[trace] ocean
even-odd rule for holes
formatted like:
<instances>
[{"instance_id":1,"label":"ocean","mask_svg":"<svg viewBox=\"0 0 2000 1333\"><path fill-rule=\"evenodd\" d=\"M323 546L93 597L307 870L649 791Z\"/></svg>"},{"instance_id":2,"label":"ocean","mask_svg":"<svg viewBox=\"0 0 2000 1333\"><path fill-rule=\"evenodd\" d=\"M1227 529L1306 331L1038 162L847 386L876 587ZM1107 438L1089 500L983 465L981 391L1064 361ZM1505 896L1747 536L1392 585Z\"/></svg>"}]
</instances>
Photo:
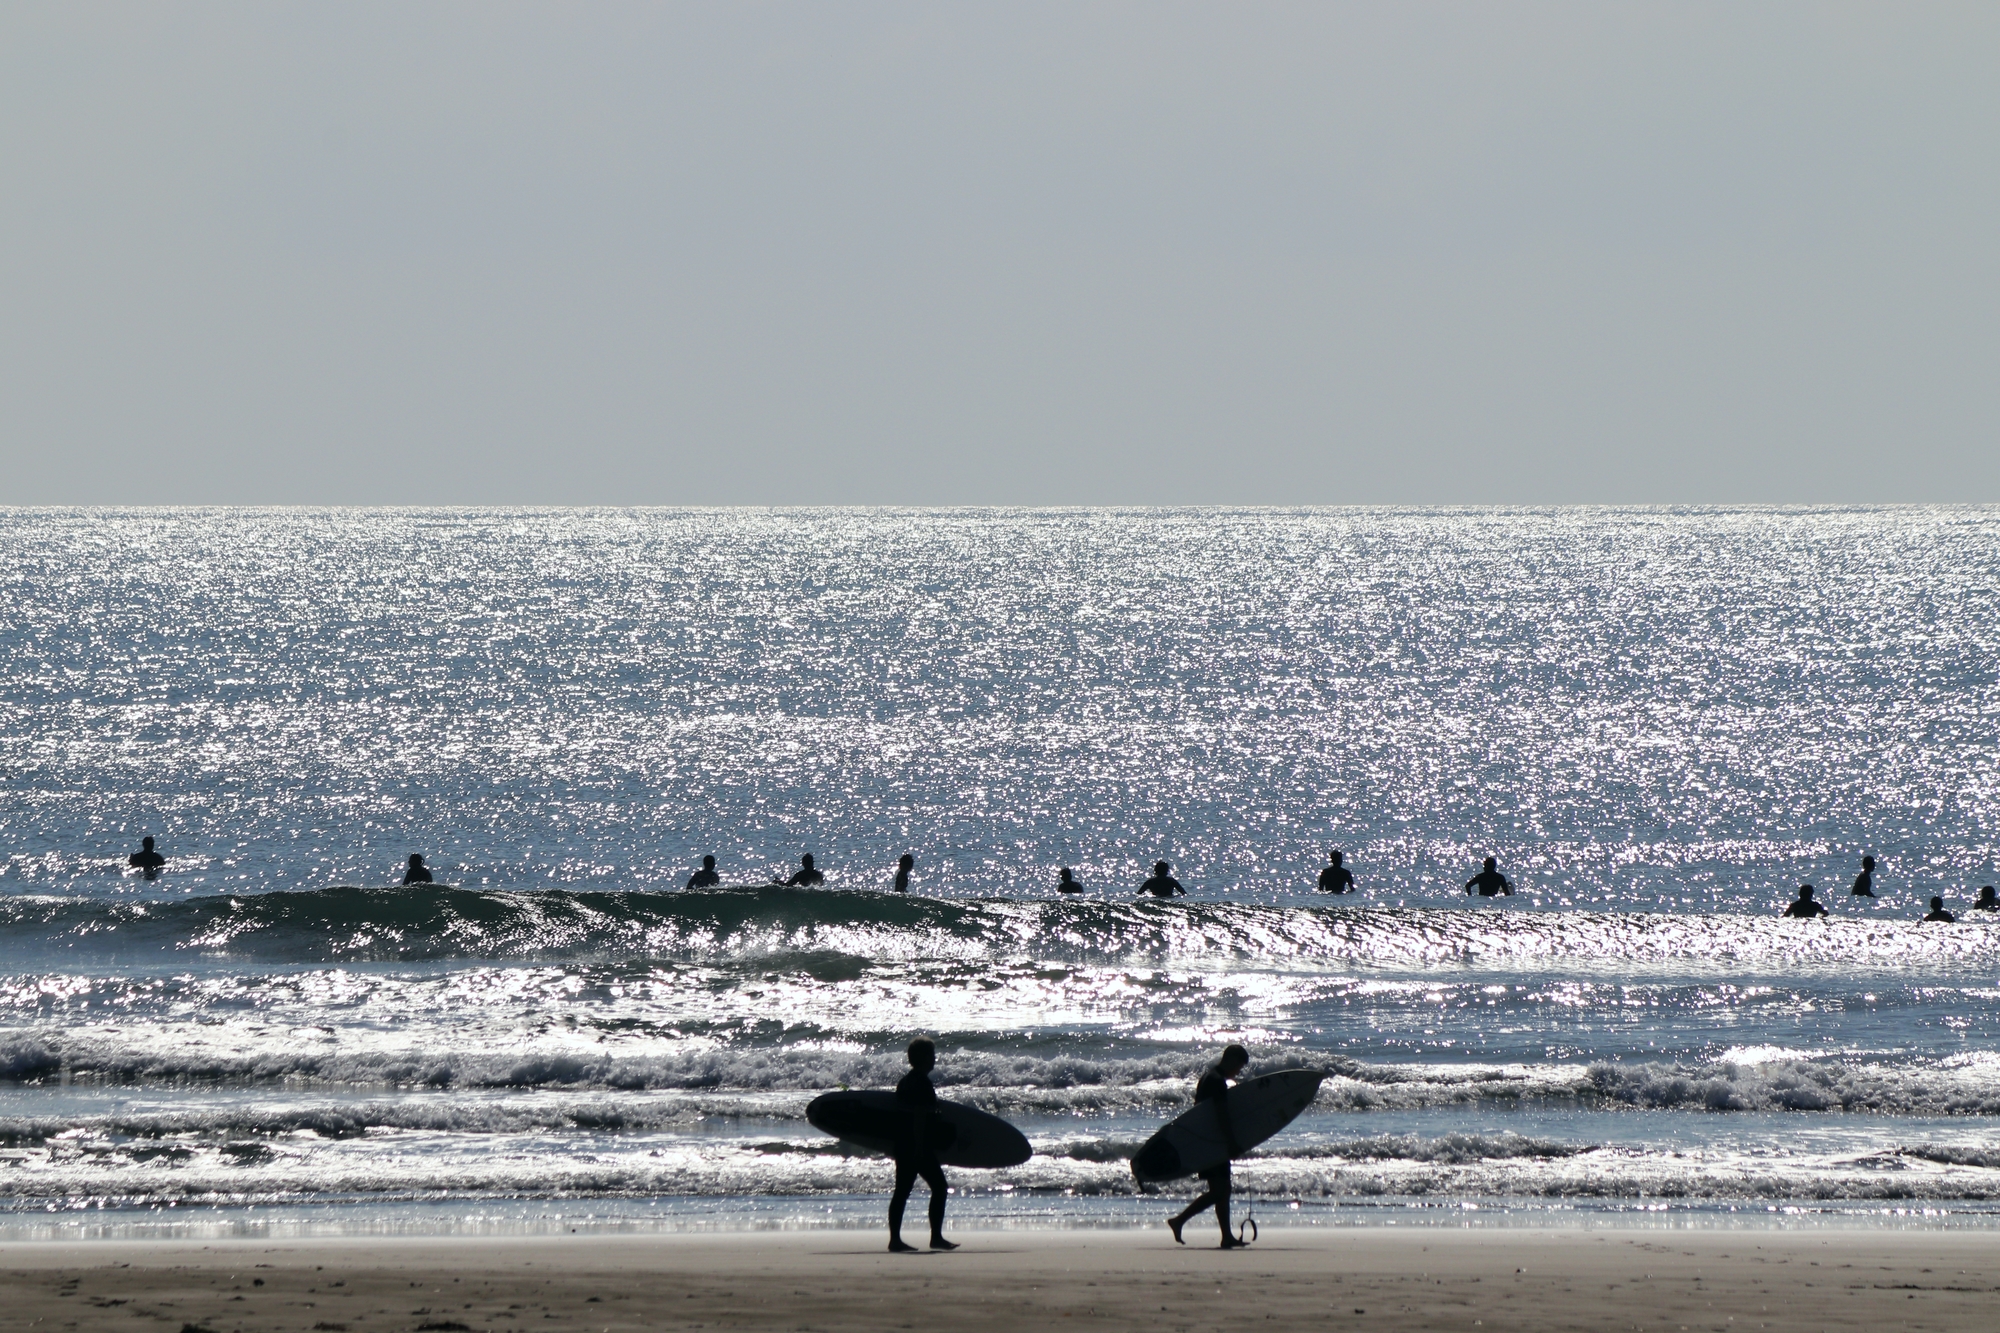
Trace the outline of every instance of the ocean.
<instances>
[{"instance_id":1,"label":"ocean","mask_svg":"<svg viewBox=\"0 0 2000 1333\"><path fill-rule=\"evenodd\" d=\"M1826 509L528 510L0 510L0 1238L879 1226L889 1167L812 1131L803 1107L823 1090L891 1085L914 1034L937 1040L941 1092L1013 1119L1036 1148L1022 1168L954 1174L953 1219L995 1226L1156 1226L1177 1195L1138 1194L1124 1163L1227 1041L1249 1045L1255 1069L1328 1069L1316 1106L1236 1170L1252 1211L1303 1225L1588 1221L1984 1225L2000 1212L2000 916L1966 909L2000 874L2000 508ZM1461 888L1490 854L1518 891L1487 901ZM1134 895L1158 858L1189 890L1169 902ZM1777 915L1805 881L1833 908L1820 922ZM1353 895L1314 892L1331 848L1356 875ZM156 881L126 865L146 834L170 860ZM821 889L777 886L809 852L828 876ZM1874 900L1847 895L1864 853L1879 859ZM439 883L397 887L409 853L425 854ZM702 855L716 856L722 887L681 889ZM888 892L901 853L916 858L910 895ZM1920 922L1932 894L1961 920ZM1052 891L1066 865L1086 892Z\"/></svg>"}]
</instances>

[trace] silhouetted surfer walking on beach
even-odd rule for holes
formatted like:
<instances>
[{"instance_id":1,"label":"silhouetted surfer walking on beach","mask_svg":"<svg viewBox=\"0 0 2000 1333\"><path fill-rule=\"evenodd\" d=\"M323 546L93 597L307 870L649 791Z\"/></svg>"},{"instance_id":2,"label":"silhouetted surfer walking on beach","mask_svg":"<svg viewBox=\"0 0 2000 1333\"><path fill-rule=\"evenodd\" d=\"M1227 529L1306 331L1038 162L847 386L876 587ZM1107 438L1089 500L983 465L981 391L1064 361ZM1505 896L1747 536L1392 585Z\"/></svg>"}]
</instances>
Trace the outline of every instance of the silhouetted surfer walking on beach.
<instances>
[{"instance_id":1,"label":"silhouetted surfer walking on beach","mask_svg":"<svg viewBox=\"0 0 2000 1333\"><path fill-rule=\"evenodd\" d=\"M930 1249L947 1250L958 1248L942 1234L947 1201L947 1184L932 1141L934 1114L938 1099L929 1075L936 1062L935 1044L925 1037L912 1040L906 1053L912 1070L896 1085L897 1100L911 1110L906 1137L898 1140L895 1152L895 1183L889 1206L889 1252L910 1253L918 1248L901 1240L900 1231L908 1199L919 1175L929 1187Z\"/></svg>"},{"instance_id":2,"label":"silhouetted surfer walking on beach","mask_svg":"<svg viewBox=\"0 0 2000 1333\"><path fill-rule=\"evenodd\" d=\"M152 881L157 879L167 859L155 849L155 837L148 835L143 837L141 849L128 856L128 867L141 869L146 880Z\"/></svg>"},{"instance_id":3,"label":"silhouetted surfer walking on beach","mask_svg":"<svg viewBox=\"0 0 2000 1333\"><path fill-rule=\"evenodd\" d=\"M1798 897L1783 911L1783 917L1809 919L1829 914L1828 909L1814 899L1815 888L1809 884L1802 884L1798 890Z\"/></svg>"},{"instance_id":4,"label":"silhouetted surfer walking on beach","mask_svg":"<svg viewBox=\"0 0 2000 1333\"><path fill-rule=\"evenodd\" d=\"M706 854L702 859L701 867L691 874L684 887L691 889L717 886L720 882L720 875L715 869L715 856Z\"/></svg>"},{"instance_id":5,"label":"silhouetted surfer walking on beach","mask_svg":"<svg viewBox=\"0 0 2000 1333\"><path fill-rule=\"evenodd\" d=\"M1484 859L1483 870L1465 883L1465 892L1469 895L1476 890L1481 897L1489 897L1502 894L1511 895L1515 888L1508 879L1497 870L1497 858L1490 856Z\"/></svg>"},{"instance_id":6,"label":"silhouetted surfer walking on beach","mask_svg":"<svg viewBox=\"0 0 2000 1333\"><path fill-rule=\"evenodd\" d=\"M785 882L787 886L798 887L810 887L823 885L826 877L815 867L813 854L807 853L801 857L801 869Z\"/></svg>"},{"instance_id":7,"label":"silhouetted surfer walking on beach","mask_svg":"<svg viewBox=\"0 0 2000 1333\"><path fill-rule=\"evenodd\" d=\"M1231 1172L1230 1160L1226 1159L1218 1165L1200 1174L1207 1189L1181 1211L1169 1219L1168 1224L1177 1243L1185 1243L1182 1234L1184 1225L1203 1210L1214 1207L1221 1232L1221 1249L1241 1248L1245 1243L1233 1233L1230 1222ZM1215 1100L1217 1114L1231 1159L1240 1151L1228 1116L1228 1084L1240 1075L1249 1062L1248 1049L1236 1043L1225 1048L1217 1062L1197 1080L1194 1102Z\"/></svg>"},{"instance_id":8,"label":"silhouetted surfer walking on beach","mask_svg":"<svg viewBox=\"0 0 2000 1333\"><path fill-rule=\"evenodd\" d=\"M1342 851L1336 849L1329 852L1329 864L1318 872L1317 891L1324 893L1340 894L1352 891L1355 887L1354 875L1344 867Z\"/></svg>"},{"instance_id":9,"label":"silhouetted surfer walking on beach","mask_svg":"<svg viewBox=\"0 0 2000 1333\"><path fill-rule=\"evenodd\" d=\"M434 882L431 870L426 866L423 854L411 853L401 882L405 886L418 883L429 884Z\"/></svg>"},{"instance_id":10,"label":"silhouetted surfer walking on beach","mask_svg":"<svg viewBox=\"0 0 2000 1333\"><path fill-rule=\"evenodd\" d=\"M1872 877L1877 863L1872 856L1864 855L1861 864L1861 871L1856 877L1850 890L1851 896L1861 896L1874 897L1872 886Z\"/></svg>"},{"instance_id":11,"label":"silhouetted surfer walking on beach","mask_svg":"<svg viewBox=\"0 0 2000 1333\"><path fill-rule=\"evenodd\" d=\"M1141 895L1149 893L1158 898L1170 898L1174 896L1185 896L1185 889L1170 874L1170 864L1163 860L1155 863L1151 877L1142 883L1138 891Z\"/></svg>"}]
</instances>

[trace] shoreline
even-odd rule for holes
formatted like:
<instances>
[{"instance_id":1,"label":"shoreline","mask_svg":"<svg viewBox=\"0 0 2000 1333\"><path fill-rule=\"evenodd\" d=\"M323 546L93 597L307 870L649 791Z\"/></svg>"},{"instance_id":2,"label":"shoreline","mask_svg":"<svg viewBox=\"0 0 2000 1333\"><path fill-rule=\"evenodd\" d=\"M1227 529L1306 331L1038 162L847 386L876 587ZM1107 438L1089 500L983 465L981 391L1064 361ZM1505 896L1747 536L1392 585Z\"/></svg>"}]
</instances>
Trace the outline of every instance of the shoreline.
<instances>
[{"instance_id":1,"label":"shoreline","mask_svg":"<svg viewBox=\"0 0 2000 1333\"><path fill-rule=\"evenodd\" d=\"M1624 1230L1332 1229L1271 1226L1249 1251L1219 1252L1212 1223L1177 1248L1164 1231L964 1231L958 1253L889 1256L880 1230L619 1237L189 1242L48 1242L0 1244L0 1268L14 1297L8 1326L120 1331L168 1328L356 1333L390 1330L806 1329L1208 1329L1244 1320L1290 1326L1414 1329L1802 1329L1920 1327L1954 1331L1989 1327L2000 1282L1992 1236L1960 1233L1796 1233L1765 1231L1695 1234Z\"/></svg>"}]
</instances>

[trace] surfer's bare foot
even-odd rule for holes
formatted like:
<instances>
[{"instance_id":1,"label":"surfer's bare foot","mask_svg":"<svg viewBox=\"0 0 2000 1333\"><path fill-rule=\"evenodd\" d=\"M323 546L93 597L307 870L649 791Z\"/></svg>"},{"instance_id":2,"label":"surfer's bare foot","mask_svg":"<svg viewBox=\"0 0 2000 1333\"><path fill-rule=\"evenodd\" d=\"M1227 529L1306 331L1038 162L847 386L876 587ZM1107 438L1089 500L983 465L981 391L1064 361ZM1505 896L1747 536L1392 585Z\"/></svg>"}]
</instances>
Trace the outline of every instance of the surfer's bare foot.
<instances>
[{"instance_id":1,"label":"surfer's bare foot","mask_svg":"<svg viewBox=\"0 0 2000 1333\"><path fill-rule=\"evenodd\" d=\"M1168 1225L1177 1244L1185 1244L1182 1234L1183 1223L1178 1216L1168 1218Z\"/></svg>"},{"instance_id":2,"label":"surfer's bare foot","mask_svg":"<svg viewBox=\"0 0 2000 1333\"><path fill-rule=\"evenodd\" d=\"M945 1239L942 1235L934 1235L929 1242L930 1248L934 1250L955 1250L958 1245Z\"/></svg>"},{"instance_id":3,"label":"surfer's bare foot","mask_svg":"<svg viewBox=\"0 0 2000 1333\"><path fill-rule=\"evenodd\" d=\"M898 1238L892 1238L888 1245L888 1251L892 1253L914 1253L918 1252L916 1247Z\"/></svg>"}]
</instances>

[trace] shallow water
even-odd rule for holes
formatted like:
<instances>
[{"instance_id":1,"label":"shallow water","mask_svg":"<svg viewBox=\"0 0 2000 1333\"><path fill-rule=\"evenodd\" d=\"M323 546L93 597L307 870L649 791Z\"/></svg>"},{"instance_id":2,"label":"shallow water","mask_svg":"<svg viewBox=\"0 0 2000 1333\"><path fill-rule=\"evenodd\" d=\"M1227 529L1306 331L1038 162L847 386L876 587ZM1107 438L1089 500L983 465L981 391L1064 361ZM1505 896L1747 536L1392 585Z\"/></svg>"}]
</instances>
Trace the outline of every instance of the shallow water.
<instances>
[{"instance_id":1,"label":"shallow water","mask_svg":"<svg viewBox=\"0 0 2000 1333\"><path fill-rule=\"evenodd\" d=\"M938 1037L946 1092L1015 1118L1038 1149L1016 1172L959 1174L967 1216L1040 1223L1150 1219L1121 1159L1185 1100L1190 1076L1222 1041L1246 1040L1260 1063L1332 1069L1316 1108L1238 1172L1252 1193L1310 1216L1437 1216L1439 1207L1978 1216L2000 1196L2000 923L1917 924L1924 896L1964 901L1994 874L2000 511L914 512L0 511L0 797L1 1229L136 1226L190 1208L225 1230L258 1213L301 1228L566 1227L587 1214L629 1225L859 1221L876 1211L884 1164L839 1153L801 1119L817 1090L892 1082L913 1031ZM707 851L733 882L760 884L811 849L832 887L665 892ZM1785 923L1772 915L1803 878L1830 891L1837 920ZM1514 898L1471 903L1457 886L1490 853L1519 884ZM1309 892L1327 846L1343 847L1363 891L1338 900ZM1188 900L1133 902L1130 889L1162 855L1191 890ZM417 849L454 888L376 889ZM174 859L153 884L122 867L142 831ZM1864 850L1882 858L1877 902L1838 895ZM916 898L882 893L900 851L917 855ZM1062 863L1090 887L1079 900L1048 893Z\"/></svg>"}]
</instances>

